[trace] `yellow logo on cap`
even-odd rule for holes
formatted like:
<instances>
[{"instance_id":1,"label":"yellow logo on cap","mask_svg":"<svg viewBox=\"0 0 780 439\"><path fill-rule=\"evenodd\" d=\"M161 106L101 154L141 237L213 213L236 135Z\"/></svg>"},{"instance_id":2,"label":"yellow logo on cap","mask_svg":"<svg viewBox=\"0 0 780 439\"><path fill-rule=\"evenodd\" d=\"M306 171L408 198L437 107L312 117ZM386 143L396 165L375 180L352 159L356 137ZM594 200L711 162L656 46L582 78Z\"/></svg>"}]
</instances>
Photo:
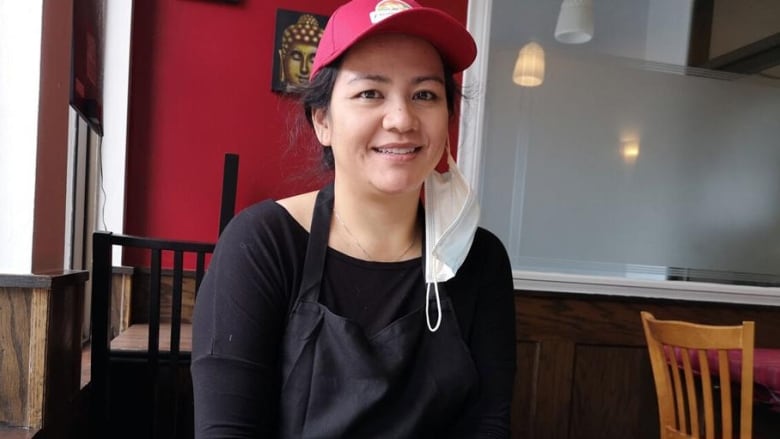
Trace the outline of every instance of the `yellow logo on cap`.
<instances>
[{"instance_id":1,"label":"yellow logo on cap","mask_svg":"<svg viewBox=\"0 0 780 439\"><path fill-rule=\"evenodd\" d=\"M381 0L376 6L374 11L369 14L373 25L398 12L412 8L410 5L400 0Z\"/></svg>"}]
</instances>

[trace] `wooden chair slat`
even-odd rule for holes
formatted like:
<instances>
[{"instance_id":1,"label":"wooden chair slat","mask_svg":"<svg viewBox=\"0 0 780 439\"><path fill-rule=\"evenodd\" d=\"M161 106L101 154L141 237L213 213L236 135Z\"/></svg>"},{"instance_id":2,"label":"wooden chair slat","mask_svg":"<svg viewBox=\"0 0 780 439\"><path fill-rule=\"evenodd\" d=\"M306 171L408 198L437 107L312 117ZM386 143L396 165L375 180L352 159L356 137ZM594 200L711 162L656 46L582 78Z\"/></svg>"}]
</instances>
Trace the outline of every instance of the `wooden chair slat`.
<instances>
[{"instance_id":1,"label":"wooden chair slat","mask_svg":"<svg viewBox=\"0 0 780 439\"><path fill-rule=\"evenodd\" d=\"M750 439L752 431L754 343L755 327L754 322L746 321L740 325L728 326L703 325L689 322L658 320L649 312L640 312L653 372L658 401L661 438L698 438L702 433L707 438L731 438L734 425L731 386L740 385L739 402L740 406L739 429L739 439ZM728 350L737 350L741 353L742 365L739 380L735 382L729 371ZM721 388L717 405L712 389L716 384ZM718 382L713 380L711 370L715 366L718 370ZM720 407L720 423L715 422L716 407ZM709 352L717 352L716 361L711 361ZM703 419L703 432L699 420L701 415ZM720 426L722 431L716 431L716 426ZM691 362L696 359L696 366Z\"/></svg>"}]
</instances>

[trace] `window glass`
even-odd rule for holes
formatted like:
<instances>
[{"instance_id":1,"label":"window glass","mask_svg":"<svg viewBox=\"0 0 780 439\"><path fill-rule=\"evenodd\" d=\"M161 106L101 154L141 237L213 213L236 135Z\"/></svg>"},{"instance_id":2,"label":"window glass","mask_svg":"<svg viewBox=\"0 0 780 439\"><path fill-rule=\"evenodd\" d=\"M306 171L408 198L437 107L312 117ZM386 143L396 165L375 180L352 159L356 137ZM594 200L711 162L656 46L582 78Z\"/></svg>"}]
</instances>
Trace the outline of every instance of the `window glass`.
<instances>
[{"instance_id":1,"label":"window glass","mask_svg":"<svg viewBox=\"0 0 780 439\"><path fill-rule=\"evenodd\" d=\"M657 279L677 279L757 285L780 285L780 70L780 60L754 53L761 44L780 47L780 1L739 2L715 0L706 8L686 0L593 1L593 39L581 44L562 44L553 36L561 5L557 0L494 0L492 12L488 78L484 86L485 104L480 192L484 225L498 234L506 244L514 269ZM511 81L520 48L533 41L544 49L545 71L542 85L522 88ZM744 64L727 65L728 56Z\"/></svg>"}]
</instances>

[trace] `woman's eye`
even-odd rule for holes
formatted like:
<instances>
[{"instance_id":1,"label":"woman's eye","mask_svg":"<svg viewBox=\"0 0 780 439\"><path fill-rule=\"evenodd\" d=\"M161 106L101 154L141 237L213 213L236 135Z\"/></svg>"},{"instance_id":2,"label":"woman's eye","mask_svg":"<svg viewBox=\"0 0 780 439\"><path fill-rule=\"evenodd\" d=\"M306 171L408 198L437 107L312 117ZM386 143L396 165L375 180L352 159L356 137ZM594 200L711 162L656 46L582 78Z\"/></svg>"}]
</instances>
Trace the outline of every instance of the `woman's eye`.
<instances>
[{"instance_id":1,"label":"woman's eye","mask_svg":"<svg viewBox=\"0 0 780 439\"><path fill-rule=\"evenodd\" d=\"M381 96L379 92L375 90L367 90L359 92L358 95L359 98L368 99L376 99L380 97Z\"/></svg>"},{"instance_id":2,"label":"woman's eye","mask_svg":"<svg viewBox=\"0 0 780 439\"><path fill-rule=\"evenodd\" d=\"M431 101L437 99L437 95L434 93L430 91L424 90L426 91L419 91L415 93L413 99L418 100Z\"/></svg>"}]
</instances>

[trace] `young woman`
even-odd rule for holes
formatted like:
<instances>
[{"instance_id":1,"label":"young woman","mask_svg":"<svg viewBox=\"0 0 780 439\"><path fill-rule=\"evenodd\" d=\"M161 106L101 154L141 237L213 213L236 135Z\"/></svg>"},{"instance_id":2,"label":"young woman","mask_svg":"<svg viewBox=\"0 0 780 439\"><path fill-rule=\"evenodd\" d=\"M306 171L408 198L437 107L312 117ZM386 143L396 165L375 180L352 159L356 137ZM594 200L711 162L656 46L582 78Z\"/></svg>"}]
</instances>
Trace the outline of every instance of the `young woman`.
<instances>
[{"instance_id":1,"label":"young woman","mask_svg":"<svg viewBox=\"0 0 780 439\"><path fill-rule=\"evenodd\" d=\"M452 75L466 69L477 55L474 41L461 24L439 10L426 8L410 0L353 0L336 9L325 28L303 99L304 110L334 170L334 181L321 190L277 201L264 201L242 211L223 232L198 296L194 319L193 376L197 438L301 437L324 438L508 437L510 405L515 367L514 312L511 273L506 251L496 237L477 226L478 208L449 153L448 129L458 92ZM451 170L443 176L433 169L446 153Z\"/></svg>"}]
</instances>

